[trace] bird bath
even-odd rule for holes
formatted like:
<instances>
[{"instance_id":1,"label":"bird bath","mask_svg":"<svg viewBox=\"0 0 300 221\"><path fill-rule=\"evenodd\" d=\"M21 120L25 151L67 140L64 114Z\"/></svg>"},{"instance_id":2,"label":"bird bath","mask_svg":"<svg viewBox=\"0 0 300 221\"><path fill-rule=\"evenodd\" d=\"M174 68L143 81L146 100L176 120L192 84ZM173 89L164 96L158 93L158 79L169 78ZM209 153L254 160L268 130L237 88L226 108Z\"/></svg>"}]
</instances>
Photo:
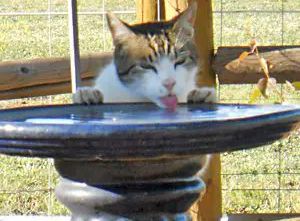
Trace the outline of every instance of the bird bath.
<instances>
[{"instance_id":1,"label":"bird bath","mask_svg":"<svg viewBox=\"0 0 300 221\"><path fill-rule=\"evenodd\" d=\"M106 104L91 106L69 105L11 109L0 111L0 153L31 157L49 157L55 159L55 166L61 177L60 182L56 189L56 194L59 200L72 211L72 221L133 220L190 220L186 212L199 196L205 187L205 183L196 175L201 168L200 157L204 154L247 149L270 143L287 135L299 126L300 118L300 107L275 105L265 106L233 105L218 104L214 105L180 105L176 112L169 112L158 108L150 104Z\"/></svg>"}]
</instances>

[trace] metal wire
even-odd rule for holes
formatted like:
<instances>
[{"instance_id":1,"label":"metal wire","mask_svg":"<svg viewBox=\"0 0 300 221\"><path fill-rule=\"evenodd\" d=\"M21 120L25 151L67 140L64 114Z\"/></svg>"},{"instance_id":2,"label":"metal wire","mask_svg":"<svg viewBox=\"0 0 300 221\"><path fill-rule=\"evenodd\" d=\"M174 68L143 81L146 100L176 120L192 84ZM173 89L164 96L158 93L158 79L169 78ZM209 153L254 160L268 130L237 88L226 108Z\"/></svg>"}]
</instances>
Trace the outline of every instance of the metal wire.
<instances>
[{"instance_id":1,"label":"metal wire","mask_svg":"<svg viewBox=\"0 0 300 221\"><path fill-rule=\"evenodd\" d=\"M284 191L299 192L300 190L298 189L292 189L284 188L286 189L280 188L269 189L265 188L231 188L233 189L229 188L222 188L223 191L276 191L276 192L280 191ZM280 208L278 208L277 212L280 213ZM279 205L278 207L280 207L280 202L282 201L278 201Z\"/></svg>"},{"instance_id":2,"label":"metal wire","mask_svg":"<svg viewBox=\"0 0 300 221\"><path fill-rule=\"evenodd\" d=\"M54 188L47 188L43 189L32 189L34 190L19 189L14 191L8 190L0 190L0 194L5 194L12 195L24 193L28 193L43 192L50 192L48 191L53 192L54 190Z\"/></svg>"},{"instance_id":3,"label":"metal wire","mask_svg":"<svg viewBox=\"0 0 300 221\"><path fill-rule=\"evenodd\" d=\"M273 10L275 11L269 10L232 10L228 11L224 10L217 10L213 11L213 13L220 14L231 14L244 13L242 14L247 13L266 14L275 14L282 13L282 10ZM284 10L283 13L300 13L300 10Z\"/></svg>"},{"instance_id":4,"label":"metal wire","mask_svg":"<svg viewBox=\"0 0 300 221\"><path fill-rule=\"evenodd\" d=\"M52 12L4 12L0 13L0 16L47 16L52 15L50 16L57 15L68 15L68 12L56 12L50 11ZM86 11L84 12L78 12L78 15L105 15L106 13L105 11L101 11L95 12L97 11ZM129 10L125 11L116 10L118 11L111 11L115 14L133 14L137 13L133 10Z\"/></svg>"},{"instance_id":5,"label":"metal wire","mask_svg":"<svg viewBox=\"0 0 300 221\"><path fill-rule=\"evenodd\" d=\"M222 173L223 176L237 176L250 175L254 175L252 176L257 175L278 175L278 172L275 172L263 173L264 172L256 173L255 174L250 172L248 173L246 173L242 172L244 173ZM294 172L282 172L279 174L284 175L300 175L300 173Z\"/></svg>"},{"instance_id":6,"label":"metal wire","mask_svg":"<svg viewBox=\"0 0 300 221\"><path fill-rule=\"evenodd\" d=\"M53 193L54 192L49 189L52 187L52 183L53 171L52 159L48 159L47 161L48 165L48 189L49 187L48 196L47 211L47 215L50 215L53 207L53 202L52 197L51 197ZM51 13L52 9L52 0L48 0L48 39L48 45L49 57L52 57L52 34L51 21L52 17ZM50 101L51 103L53 102L51 101ZM51 98L52 100L52 97Z\"/></svg>"}]
</instances>

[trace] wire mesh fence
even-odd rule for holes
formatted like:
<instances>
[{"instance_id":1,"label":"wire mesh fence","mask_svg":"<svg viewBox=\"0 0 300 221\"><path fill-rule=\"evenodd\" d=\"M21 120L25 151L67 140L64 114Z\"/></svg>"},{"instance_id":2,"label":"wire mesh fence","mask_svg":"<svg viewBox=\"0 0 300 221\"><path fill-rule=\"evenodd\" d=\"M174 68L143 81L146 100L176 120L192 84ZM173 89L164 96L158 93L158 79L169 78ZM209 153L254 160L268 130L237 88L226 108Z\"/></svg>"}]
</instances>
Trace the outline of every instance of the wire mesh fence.
<instances>
[{"instance_id":1,"label":"wire mesh fence","mask_svg":"<svg viewBox=\"0 0 300 221\"><path fill-rule=\"evenodd\" d=\"M300 212L300 173L299 132L289 138L255 150L222 154L222 164L223 198L224 212L231 213L262 213ZM40 0L12 1L0 0L0 61L22 59L64 56L68 56L67 1L63 0ZM214 36L215 48L222 46L247 45L254 37L260 45L293 45L300 44L300 2L296 0L253 0L249 1L235 0L213 0L214 18ZM0 191L0 214L41 214L45 215L66 214L67 210L60 205L55 198L53 191L56 185L58 177L51 160L27 159L1 156L0 165L1 186ZM112 11L127 22L135 22L135 1L111 0L78 0L80 49L81 54L98 51L107 51L112 49L112 42L105 20L105 11ZM223 102L246 103L254 85L218 85L219 99ZM70 95L61 95L10 101L1 101L1 108L49 103L70 103ZM290 93L285 85L279 85L281 93L292 103L300 103L300 95L296 92Z\"/></svg>"},{"instance_id":2,"label":"wire mesh fence","mask_svg":"<svg viewBox=\"0 0 300 221\"><path fill-rule=\"evenodd\" d=\"M68 56L69 52L68 19L68 1L62 0L40 0L12 1L0 0L0 61L23 59L54 57ZM1 156L0 165L0 180L1 185L0 190L0 214L4 215L15 214L30 214L43 215L66 214L67 210L57 201L54 195L54 189L58 181L58 176L54 168L52 160L31 159ZM129 22L135 21L136 15L135 2L118 0L111 1L103 0L93 0L85 1L78 1L79 34L80 42L80 50L82 54L98 51L108 51L112 49L112 41L106 23L105 15L106 11L112 11L121 18ZM61 95L6 101L0 101L0 108L5 108L38 104L71 103L70 95Z\"/></svg>"},{"instance_id":3,"label":"wire mesh fence","mask_svg":"<svg viewBox=\"0 0 300 221\"><path fill-rule=\"evenodd\" d=\"M224 211L230 213L293 213L300 211L300 156L299 151L300 141L298 132L289 138L264 147L253 150L222 154L222 169L223 203ZM229 46L248 45L252 39L256 39L259 45L300 45L300 28L299 24L300 18L300 2L292 0L277 0L275 1L263 0L240 1L236 0L216 0L214 3L214 19L215 47L224 46ZM251 92L254 86L249 84L237 85L222 85L221 83L218 87L220 101L224 102L243 103L247 103ZM287 85L278 85L281 95L290 103L300 103L300 94L296 92L289 92ZM260 100L261 103L274 101L270 100Z\"/></svg>"}]
</instances>

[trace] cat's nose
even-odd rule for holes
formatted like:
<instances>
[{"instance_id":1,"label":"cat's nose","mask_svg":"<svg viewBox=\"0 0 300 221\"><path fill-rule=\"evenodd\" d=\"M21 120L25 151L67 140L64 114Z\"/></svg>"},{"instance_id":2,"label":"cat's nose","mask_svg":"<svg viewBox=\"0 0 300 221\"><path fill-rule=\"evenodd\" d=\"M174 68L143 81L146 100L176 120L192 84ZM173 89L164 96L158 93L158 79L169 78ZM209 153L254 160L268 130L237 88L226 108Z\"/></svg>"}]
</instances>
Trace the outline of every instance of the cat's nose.
<instances>
[{"instance_id":1,"label":"cat's nose","mask_svg":"<svg viewBox=\"0 0 300 221\"><path fill-rule=\"evenodd\" d=\"M163 83L164 87L169 91L171 91L175 85L176 83L176 81L172 78L168 78L164 80Z\"/></svg>"}]
</instances>

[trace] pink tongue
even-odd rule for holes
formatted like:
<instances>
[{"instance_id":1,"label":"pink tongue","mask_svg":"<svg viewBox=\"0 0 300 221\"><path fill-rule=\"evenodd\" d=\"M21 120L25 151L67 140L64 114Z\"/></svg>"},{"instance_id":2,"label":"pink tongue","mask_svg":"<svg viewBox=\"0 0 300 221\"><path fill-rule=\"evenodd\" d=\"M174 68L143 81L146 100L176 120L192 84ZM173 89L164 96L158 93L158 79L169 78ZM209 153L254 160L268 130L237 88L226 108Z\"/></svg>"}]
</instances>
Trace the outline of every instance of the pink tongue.
<instances>
[{"instance_id":1,"label":"pink tongue","mask_svg":"<svg viewBox=\"0 0 300 221\"><path fill-rule=\"evenodd\" d=\"M177 98L174 94L173 96L169 96L163 97L161 98L161 102L165 105L167 109L175 110L177 105Z\"/></svg>"}]
</instances>

